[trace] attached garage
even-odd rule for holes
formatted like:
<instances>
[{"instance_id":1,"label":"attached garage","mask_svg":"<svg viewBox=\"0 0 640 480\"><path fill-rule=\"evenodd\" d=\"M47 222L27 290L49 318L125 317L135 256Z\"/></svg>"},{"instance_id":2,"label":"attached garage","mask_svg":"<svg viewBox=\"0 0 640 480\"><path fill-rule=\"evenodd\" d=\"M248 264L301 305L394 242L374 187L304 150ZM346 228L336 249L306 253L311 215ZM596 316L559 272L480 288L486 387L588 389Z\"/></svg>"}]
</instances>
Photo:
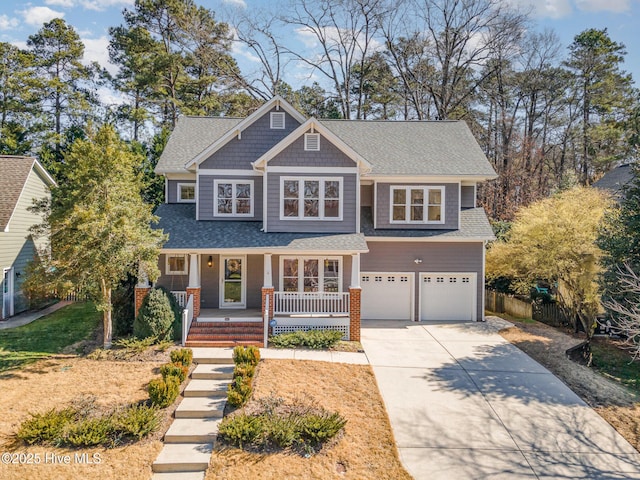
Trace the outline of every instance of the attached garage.
<instances>
[{"instance_id":1,"label":"attached garage","mask_svg":"<svg viewBox=\"0 0 640 480\"><path fill-rule=\"evenodd\" d=\"M361 274L361 315L364 320L403 320L407 321L413 319L413 309L414 273L369 272Z\"/></svg>"},{"instance_id":2,"label":"attached garage","mask_svg":"<svg viewBox=\"0 0 640 480\"><path fill-rule=\"evenodd\" d=\"M477 298L476 279L477 275L473 273L422 273L419 280L420 310L420 319L426 321L467 321L476 320L476 306Z\"/></svg>"}]
</instances>

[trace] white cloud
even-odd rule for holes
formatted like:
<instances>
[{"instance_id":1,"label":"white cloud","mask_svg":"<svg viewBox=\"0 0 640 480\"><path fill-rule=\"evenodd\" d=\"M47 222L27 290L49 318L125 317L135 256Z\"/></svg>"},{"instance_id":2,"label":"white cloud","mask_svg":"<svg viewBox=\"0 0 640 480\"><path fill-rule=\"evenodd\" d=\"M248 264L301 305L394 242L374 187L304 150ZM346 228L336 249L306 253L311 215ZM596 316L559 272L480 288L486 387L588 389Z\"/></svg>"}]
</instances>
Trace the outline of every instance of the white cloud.
<instances>
[{"instance_id":1,"label":"white cloud","mask_svg":"<svg viewBox=\"0 0 640 480\"><path fill-rule=\"evenodd\" d=\"M45 5L57 6L61 7L70 8L74 6L74 0L44 0Z\"/></svg>"},{"instance_id":2,"label":"white cloud","mask_svg":"<svg viewBox=\"0 0 640 480\"><path fill-rule=\"evenodd\" d=\"M131 6L134 4L134 0L78 0L81 5L86 9L96 11L103 11L111 7L124 6Z\"/></svg>"},{"instance_id":3,"label":"white cloud","mask_svg":"<svg viewBox=\"0 0 640 480\"><path fill-rule=\"evenodd\" d=\"M34 6L20 12L23 16L26 23L30 25L38 27L42 25L43 23L48 22L56 18L64 18L64 13L53 10L47 7L41 6Z\"/></svg>"},{"instance_id":4,"label":"white cloud","mask_svg":"<svg viewBox=\"0 0 640 480\"><path fill-rule=\"evenodd\" d=\"M222 3L225 4L244 9L248 6L244 0L222 0Z\"/></svg>"},{"instance_id":5,"label":"white cloud","mask_svg":"<svg viewBox=\"0 0 640 480\"><path fill-rule=\"evenodd\" d=\"M16 18L11 18L6 15L2 14L4 15L0 15L0 30L7 30L15 28L19 25L19 20Z\"/></svg>"},{"instance_id":6,"label":"white cloud","mask_svg":"<svg viewBox=\"0 0 640 480\"><path fill-rule=\"evenodd\" d=\"M579 10L591 12L609 11L615 13L622 13L630 10L630 0L575 0L576 6Z\"/></svg>"},{"instance_id":7,"label":"white cloud","mask_svg":"<svg viewBox=\"0 0 640 480\"><path fill-rule=\"evenodd\" d=\"M118 68L116 65L109 63L109 56L108 52L109 38L106 36L102 36L94 39L90 38L81 38L81 39L85 46L83 61L83 63L88 64L94 61L96 62L106 69L113 75L117 74Z\"/></svg>"},{"instance_id":8,"label":"white cloud","mask_svg":"<svg viewBox=\"0 0 640 480\"><path fill-rule=\"evenodd\" d=\"M570 0L502 0L506 3L512 6L528 10L530 9L534 16L538 17L558 19L570 15L573 10Z\"/></svg>"}]
</instances>

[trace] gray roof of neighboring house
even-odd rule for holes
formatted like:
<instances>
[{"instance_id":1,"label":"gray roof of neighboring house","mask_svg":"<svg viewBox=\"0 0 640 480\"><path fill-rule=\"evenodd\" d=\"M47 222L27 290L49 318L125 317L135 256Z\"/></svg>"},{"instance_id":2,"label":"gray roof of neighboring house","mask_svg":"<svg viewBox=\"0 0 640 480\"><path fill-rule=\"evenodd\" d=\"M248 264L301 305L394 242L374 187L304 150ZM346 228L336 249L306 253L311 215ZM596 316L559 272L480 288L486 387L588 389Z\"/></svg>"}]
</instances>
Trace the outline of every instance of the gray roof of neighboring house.
<instances>
[{"instance_id":1,"label":"gray roof of neighboring house","mask_svg":"<svg viewBox=\"0 0 640 480\"><path fill-rule=\"evenodd\" d=\"M320 122L372 165L372 174L389 175L466 176L495 177L495 172L464 121L388 121L320 120ZM172 133L155 170L161 173L185 173L184 164L195 157L243 120L238 118L214 117L181 117Z\"/></svg>"},{"instance_id":2,"label":"gray roof of neighboring house","mask_svg":"<svg viewBox=\"0 0 640 480\"><path fill-rule=\"evenodd\" d=\"M225 117L202 117L184 116L179 118L177 123L163 151L156 167L156 172L163 173L187 173L184 165L195 157L243 120L239 118Z\"/></svg>"},{"instance_id":3,"label":"gray roof of neighboring house","mask_svg":"<svg viewBox=\"0 0 640 480\"><path fill-rule=\"evenodd\" d=\"M496 177L495 172L465 122L461 121L367 121L345 120L322 120L320 122L340 138L355 151L373 165L371 174L388 175L481 176Z\"/></svg>"},{"instance_id":4,"label":"gray roof of neighboring house","mask_svg":"<svg viewBox=\"0 0 640 480\"><path fill-rule=\"evenodd\" d=\"M368 250L363 234L329 234L307 233L265 233L261 231L262 222L234 221L196 221L195 204L162 204L155 210L155 215L160 216L160 221L154 228L162 229L169 234L169 239L162 248L169 250L176 249L235 249L239 248L248 249L298 250L366 252Z\"/></svg>"},{"instance_id":5,"label":"gray roof of neighboring house","mask_svg":"<svg viewBox=\"0 0 640 480\"><path fill-rule=\"evenodd\" d=\"M603 190L609 191L616 196L620 196L625 185L629 184L633 180L634 176L632 164L625 164L619 166L608 172L599 180L593 184L593 187Z\"/></svg>"},{"instance_id":6,"label":"gray roof of neighboring house","mask_svg":"<svg viewBox=\"0 0 640 480\"><path fill-rule=\"evenodd\" d=\"M361 218L361 232L367 237L391 237L414 238L439 237L444 240L457 239L472 239L495 240L495 236L487 218L485 211L480 207L460 210L460 222L459 229L455 230L450 230L386 229L373 229L373 222L371 207L363 207Z\"/></svg>"},{"instance_id":7,"label":"gray roof of neighboring house","mask_svg":"<svg viewBox=\"0 0 640 480\"><path fill-rule=\"evenodd\" d=\"M37 163L36 159L32 157L16 156L0 156L0 230L4 230L9 222L17 204L25 184L34 165L38 166L49 185L54 183L48 173Z\"/></svg>"}]
</instances>

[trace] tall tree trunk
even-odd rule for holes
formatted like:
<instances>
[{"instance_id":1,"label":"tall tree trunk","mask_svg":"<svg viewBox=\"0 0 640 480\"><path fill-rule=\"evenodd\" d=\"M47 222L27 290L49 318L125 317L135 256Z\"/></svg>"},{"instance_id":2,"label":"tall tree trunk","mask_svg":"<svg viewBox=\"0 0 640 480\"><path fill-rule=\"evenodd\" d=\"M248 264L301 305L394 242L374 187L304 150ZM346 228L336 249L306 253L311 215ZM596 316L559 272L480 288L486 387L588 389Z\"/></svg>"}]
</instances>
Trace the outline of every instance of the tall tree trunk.
<instances>
[{"instance_id":1,"label":"tall tree trunk","mask_svg":"<svg viewBox=\"0 0 640 480\"><path fill-rule=\"evenodd\" d=\"M112 313L111 292L111 288L104 279L101 280L102 300L104 305L103 316L103 347L106 349L110 349L112 345Z\"/></svg>"}]
</instances>

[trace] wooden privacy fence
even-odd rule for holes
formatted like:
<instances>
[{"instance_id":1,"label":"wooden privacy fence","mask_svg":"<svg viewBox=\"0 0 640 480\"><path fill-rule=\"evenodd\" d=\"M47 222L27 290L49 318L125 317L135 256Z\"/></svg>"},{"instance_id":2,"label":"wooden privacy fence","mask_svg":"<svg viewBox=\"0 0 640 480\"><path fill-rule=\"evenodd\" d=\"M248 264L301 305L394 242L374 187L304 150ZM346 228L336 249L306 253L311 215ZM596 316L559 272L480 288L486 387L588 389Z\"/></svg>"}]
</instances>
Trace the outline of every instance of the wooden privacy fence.
<instances>
[{"instance_id":1,"label":"wooden privacy fence","mask_svg":"<svg viewBox=\"0 0 640 480\"><path fill-rule=\"evenodd\" d=\"M540 304L526 301L498 292L490 290L485 290L485 308L490 311L497 313L506 313L514 317L521 318L531 318L550 325L555 326L569 325L569 321L564 313L556 303Z\"/></svg>"}]
</instances>

